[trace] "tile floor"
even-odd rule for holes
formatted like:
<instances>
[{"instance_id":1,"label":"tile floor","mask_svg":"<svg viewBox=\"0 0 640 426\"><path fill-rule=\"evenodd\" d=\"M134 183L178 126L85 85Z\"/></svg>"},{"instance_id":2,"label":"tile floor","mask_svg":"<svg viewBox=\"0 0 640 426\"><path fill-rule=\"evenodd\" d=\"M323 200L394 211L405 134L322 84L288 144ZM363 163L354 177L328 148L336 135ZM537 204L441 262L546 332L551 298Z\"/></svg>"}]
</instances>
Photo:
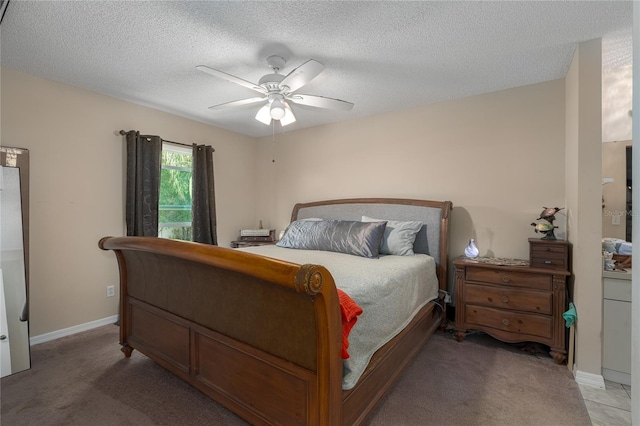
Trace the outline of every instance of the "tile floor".
<instances>
[{"instance_id":1,"label":"tile floor","mask_svg":"<svg viewBox=\"0 0 640 426\"><path fill-rule=\"evenodd\" d=\"M613 382L605 381L605 389L601 389L590 386L578 384L590 417L593 426L622 426L631 425L631 387Z\"/></svg>"}]
</instances>

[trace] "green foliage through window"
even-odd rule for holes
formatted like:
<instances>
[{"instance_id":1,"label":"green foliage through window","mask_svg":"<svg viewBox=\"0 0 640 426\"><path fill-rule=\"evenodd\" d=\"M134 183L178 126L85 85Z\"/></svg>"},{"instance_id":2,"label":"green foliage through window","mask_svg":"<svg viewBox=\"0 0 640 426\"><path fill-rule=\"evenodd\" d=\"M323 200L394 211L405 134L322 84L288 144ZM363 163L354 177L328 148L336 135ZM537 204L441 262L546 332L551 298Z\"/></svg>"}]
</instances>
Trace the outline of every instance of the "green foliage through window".
<instances>
[{"instance_id":1,"label":"green foliage through window","mask_svg":"<svg viewBox=\"0 0 640 426\"><path fill-rule=\"evenodd\" d=\"M191 185L192 181L192 155L190 150L169 148L165 145L162 152L162 164L159 206L159 237L191 241L192 211Z\"/></svg>"}]
</instances>

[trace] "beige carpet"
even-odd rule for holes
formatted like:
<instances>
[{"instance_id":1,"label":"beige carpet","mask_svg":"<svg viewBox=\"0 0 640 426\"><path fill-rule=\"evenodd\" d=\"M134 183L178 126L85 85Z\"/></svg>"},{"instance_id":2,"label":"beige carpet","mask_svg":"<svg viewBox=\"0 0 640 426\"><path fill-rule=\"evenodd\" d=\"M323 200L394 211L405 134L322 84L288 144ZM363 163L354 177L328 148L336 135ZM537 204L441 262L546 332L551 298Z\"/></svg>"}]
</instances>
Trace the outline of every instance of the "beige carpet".
<instances>
[{"instance_id":1,"label":"beige carpet","mask_svg":"<svg viewBox=\"0 0 640 426\"><path fill-rule=\"evenodd\" d=\"M131 359L125 359L119 349L117 326L107 326L32 347L32 369L1 379L0 383L1 413L0 421L3 426L24 425L247 425L242 420L135 351ZM590 421L578 387L565 366L556 365L545 353L532 353L496 341L483 334L470 336L460 344L449 333L437 333L422 350L416 360L380 405L369 420L370 425L588 425Z\"/></svg>"}]
</instances>

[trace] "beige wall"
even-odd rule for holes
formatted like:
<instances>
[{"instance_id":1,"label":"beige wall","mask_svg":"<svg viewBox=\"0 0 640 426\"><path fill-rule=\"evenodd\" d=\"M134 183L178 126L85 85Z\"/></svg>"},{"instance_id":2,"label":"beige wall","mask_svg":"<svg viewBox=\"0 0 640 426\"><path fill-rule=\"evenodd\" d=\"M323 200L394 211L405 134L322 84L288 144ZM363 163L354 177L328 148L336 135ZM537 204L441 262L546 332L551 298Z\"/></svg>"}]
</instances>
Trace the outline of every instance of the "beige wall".
<instances>
[{"instance_id":1,"label":"beige wall","mask_svg":"<svg viewBox=\"0 0 640 426\"><path fill-rule=\"evenodd\" d=\"M630 140L632 137L632 117L630 113L632 109L632 65L627 65L621 67L603 70L602 77L602 100L603 104L602 111L602 142L608 142Z\"/></svg>"},{"instance_id":2,"label":"beige wall","mask_svg":"<svg viewBox=\"0 0 640 426\"><path fill-rule=\"evenodd\" d=\"M627 212L626 203L627 190L626 186L626 147L632 145L632 141L627 141L604 143L602 145L602 178L611 178L615 181L602 185L603 206L602 215L602 236L626 240L626 215L632 212ZM616 216L619 218L619 225L614 225L612 218Z\"/></svg>"},{"instance_id":3,"label":"beige wall","mask_svg":"<svg viewBox=\"0 0 640 426\"><path fill-rule=\"evenodd\" d=\"M262 196L258 215L270 218L269 225L281 230L288 224L292 207L297 202L348 197L394 197L451 200L454 206L451 220L450 257L460 256L471 237L475 238L481 255L529 258L528 238L539 237L530 225L546 205L564 207L564 95L564 80L557 80L428 106L294 132L275 135L276 163L272 163L273 150L271 137L260 139L260 175L266 177L259 183ZM564 235L564 213L560 213L556 224L561 226L558 235Z\"/></svg>"},{"instance_id":4,"label":"beige wall","mask_svg":"<svg viewBox=\"0 0 640 426\"><path fill-rule=\"evenodd\" d=\"M215 171L220 245L226 245L237 236L237 229L255 222L254 183L257 178L246 165L254 161L256 140L201 123L3 68L1 72L1 144L29 149L31 157L31 237L31 275L30 290L31 314L30 333L35 336L108 317L117 314L117 298L106 298L106 285L118 285L117 265L113 253L100 251L96 245L102 236L123 235L124 142L118 131L134 129L178 142L211 144L215 149Z\"/></svg>"},{"instance_id":5,"label":"beige wall","mask_svg":"<svg viewBox=\"0 0 640 426\"><path fill-rule=\"evenodd\" d=\"M576 339L576 370L597 376L601 376L602 346L602 268L601 249L602 227L601 213L602 143L602 66L601 39L579 44L566 78L566 163L567 236L572 245L573 299L577 310Z\"/></svg>"}]
</instances>

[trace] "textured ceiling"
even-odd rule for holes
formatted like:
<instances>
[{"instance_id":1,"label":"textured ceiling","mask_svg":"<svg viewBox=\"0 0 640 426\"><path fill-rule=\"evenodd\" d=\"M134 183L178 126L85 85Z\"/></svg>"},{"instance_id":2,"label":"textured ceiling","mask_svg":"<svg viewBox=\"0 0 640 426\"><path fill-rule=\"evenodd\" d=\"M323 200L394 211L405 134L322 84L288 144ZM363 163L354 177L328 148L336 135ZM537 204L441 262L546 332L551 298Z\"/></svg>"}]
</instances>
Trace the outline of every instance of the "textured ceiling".
<instances>
[{"instance_id":1,"label":"textured ceiling","mask_svg":"<svg viewBox=\"0 0 640 426\"><path fill-rule=\"evenodd\" d=\"M284 74L311 58L323 63L327 69L297 92L347 100L356 104L350 112L335 111L292 105L298 121L283 129L288 131L565 77L577 42L603 37L604 67L619 67L632 63L632 1L498 1L349 2L345 1L25 1L11 0L0 28L0 62L2 66L165 111L252 136L268 136L275 130L253 119L259 106L249 105L230 111L209 111L208 106L256 96L253 91L196 70L196 65L205 65L256 83L261 76L270 72L265 57L277 54L287 59Z\"/></svg>"}]
</instances>

